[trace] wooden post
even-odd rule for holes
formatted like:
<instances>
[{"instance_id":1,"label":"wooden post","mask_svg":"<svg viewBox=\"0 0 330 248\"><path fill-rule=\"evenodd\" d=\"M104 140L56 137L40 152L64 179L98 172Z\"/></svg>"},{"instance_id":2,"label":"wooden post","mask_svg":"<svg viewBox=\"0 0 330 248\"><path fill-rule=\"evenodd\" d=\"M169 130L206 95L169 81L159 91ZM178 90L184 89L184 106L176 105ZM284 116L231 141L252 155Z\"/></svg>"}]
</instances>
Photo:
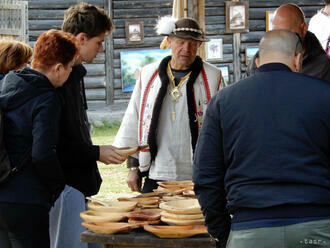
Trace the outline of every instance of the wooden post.
<instances>
[{"instance_id":1,"label":"wooden post","mask_svg":"<svg viewBox=\"0 0 330 248\"><path fill-rule=\"evenodd\" d=\"M234 33L233 36L233 72L234 82L236 82L239 80L240 80L241 75L240 60L240 50L241 40L240 33ZM232 0L232 2L239 2L239 0Z\"/></svg>"},{"instance_id":2,"label":"wooden post","mask_svg":"<svg viewBox=\"0 0 330 248\"><path fill-rule=\"evenodd\" d=\"M187 0L188 4L188 17L196 19L199 23L200 27L204 30L205 30L205 0ZM203 59L205 59L205 49L204 42L201 47L200 47L198 51L198 55Z\"/></svg>"},{"instance_id":3,"label":"wooden post","mask_svg":"<svg viewBox=\"0 0 330 248\"><path fill-rule=\"evenodd\" d=\"M234 33L233 36L233 62L234 82L236 82L239 80L240 80L241 75L240 60L240 48L241 40L240 33Z\"/></svg>"},{"instance_id":4,"label":"wooden post","mask_svg":"<svg viewBox=\"0 0 330 248\"><path fill-rule=\"evenodd\" d=\"M105 70L106 90L106 102L109 106L110 105L114 103L114 78L113 57L113 35L111 34L106 37L105 42ZM112 8L113 4L113 0L105 0L104 8L108 11L108 15L109 15L112 21L113 18L113 13Z\"/></svg>"}]
</instances>

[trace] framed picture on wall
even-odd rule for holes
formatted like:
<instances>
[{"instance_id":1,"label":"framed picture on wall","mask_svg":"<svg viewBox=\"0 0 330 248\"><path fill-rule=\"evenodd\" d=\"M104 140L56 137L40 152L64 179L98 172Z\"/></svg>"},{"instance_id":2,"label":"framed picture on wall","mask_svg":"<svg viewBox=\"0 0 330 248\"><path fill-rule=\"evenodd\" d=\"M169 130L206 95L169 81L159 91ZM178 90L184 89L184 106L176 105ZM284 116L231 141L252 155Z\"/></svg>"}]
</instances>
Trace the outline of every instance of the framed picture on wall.
<instances>
[{"instance_id":1,"label":"framed picture on wall","mask_svg":"<svg viewBox=\"0 0 330 248\"><path fill-rule=\"evenodd\" d=\"M250 61L257 52L258 52L259 48L258 46L246 46L245 51L245 57L246 65L248 65Z\"/></svg>"},{"instance_id":2,"label":"framed picture on wall","mask_svg":"<svg viewBox=\"0 0 330 248\"><path fill-rule=\"evenodd\" d=\"M137 22L125 22L125 26L126 42L128 44L143 43L144 37L144 35L143 22L139 22L135 21Z\"/></svg>"},{"instance_id":3,"label":"framed picture on wall","mask_svg":"<svg viewBox=\"0 0 330 248\"><path fill-rule=\"evenodd\" d=\"M122 88L122 92L132 92L134 88L137 79L139 78L141 69L144 66L151 63L159 61L170 54L170 49L162 50L164 49L146 49L144 50L135 50L123 51L120 53L121 69Z\"/></svg>"},{"instance_id":4,"label":"framed picture on wall","mask_svg":"<svg viewBox=\"0 0 330 248\"><path fill-rule=\"evenodd\" d=\"M272 20L274 16L275 11L266 11L266 32L267 32L273 29L272 26Z\"/></svg>"},{"instance_id":5,"label":"framed picture on wall","mask_svg":"<svg viewBox=\"0 0 330 248\"><path fill-rule=\"evenodd\" d=\"M248 1L244 1L236 2L227 1L225 2L226 8L226 32L229 33L233 33L248 32L249 30L249 6Z\"/></svg>"},{"instance_id":6,"label":"framed picture on wall","mask_svg":"<svg viewBox=\"0 0 330 248\"><path fill-rule=\"evenodd\" d=\"M219 61L223 60L223 44L222 39L211 39L210 41L205 43L205 49L206 61Z\"/></svg>"},{"instance_id":7,"label":"framed picture on wall","mask_svg":"<svg viewBox=\"0 0 330 248\"><path fill-rule=\"evenodd\" d=\"M229 70L229 66L227 65L222 65L217 67L221 70L222 76L224 80L226 85L229 85L230 83Z\"/></svg>"}]
</instances>

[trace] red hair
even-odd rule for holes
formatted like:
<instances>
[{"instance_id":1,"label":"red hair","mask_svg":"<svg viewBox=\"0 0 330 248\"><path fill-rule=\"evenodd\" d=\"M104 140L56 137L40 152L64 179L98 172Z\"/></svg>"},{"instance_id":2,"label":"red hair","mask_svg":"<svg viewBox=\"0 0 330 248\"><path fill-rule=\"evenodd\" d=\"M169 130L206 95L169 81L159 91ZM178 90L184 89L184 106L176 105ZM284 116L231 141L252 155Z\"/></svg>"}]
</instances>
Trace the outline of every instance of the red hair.
<instances>
[{"instance_id":1,"label":"red hair","mask_svg":"<svg viewBox=\"0 0 330 248\"><path fill-rule=\"evenodd\" d=\"M32 64L32 68L40 68L47 71L50 67L58 63L60 63L66 66L72 61L78 52L78 48L76 42L76 38L72 34L57 30L52 29L48 31L41 34L37 40L34 46L34 52Z\"/></svg>"}]
</instances>

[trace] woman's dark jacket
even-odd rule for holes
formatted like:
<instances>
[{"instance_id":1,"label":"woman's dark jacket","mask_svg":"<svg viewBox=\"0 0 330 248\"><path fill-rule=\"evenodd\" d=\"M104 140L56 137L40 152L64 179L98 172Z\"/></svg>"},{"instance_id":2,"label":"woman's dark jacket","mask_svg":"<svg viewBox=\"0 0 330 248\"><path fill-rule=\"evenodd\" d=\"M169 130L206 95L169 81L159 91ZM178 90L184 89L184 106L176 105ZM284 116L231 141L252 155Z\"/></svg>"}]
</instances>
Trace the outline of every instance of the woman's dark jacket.
<instances>
[{"instance_id":1,"label":"woman's dark jacket","mask_svg":"<svg viewBox=\"0 0 330 248\"><path fill-rule=\"evenodd\" d=\"M11 72L3 79L2 91L0 97L0 106L4 113L4 138L10 161L13 167L17 165L22 161L25 154L30 153L31 155L20 171L12 176L8 182L0 186L0 202L5 202L27 204L35 204L50 208L63 189L65 184L63 173L56 155L56 145L58 121L61 109L61 101L57 92L46 76L36 71L29 68L25 68L21 70Z\"/></svg>"},{"instance_id":2,"label":"woman's dark jacket","mask_svg":"<svg viewBox=\"0 0 330 248\"><path fill-rule=\"evenodd\" d=\"M60 136L58 146L58 156L66 177L66 183L80 191L86 196L95 195L99 190L102 181L98 169L96 161L99 159L99 146L93 146L90 135L90 128L86 112L87 107L83 77L86 75L86 70L81 64L73 67L71 74L65 84L59 90L64 100L64 105L60 120Z\"/></svg>"}]
</instances>

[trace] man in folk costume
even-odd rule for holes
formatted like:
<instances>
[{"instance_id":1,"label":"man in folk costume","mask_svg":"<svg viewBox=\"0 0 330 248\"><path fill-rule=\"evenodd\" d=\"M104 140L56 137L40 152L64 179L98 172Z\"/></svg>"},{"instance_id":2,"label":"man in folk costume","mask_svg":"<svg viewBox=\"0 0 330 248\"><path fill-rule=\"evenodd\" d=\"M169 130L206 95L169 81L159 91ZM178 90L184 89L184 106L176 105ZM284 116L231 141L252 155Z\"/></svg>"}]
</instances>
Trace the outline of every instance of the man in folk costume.
<instances>
[{"instance_id":1,"label":"man in folk costume","mask_svg":"<svg viewBox=\"0 0 330 248\"><path fill-rule=\"evenodd\" d=\"M166 57L159 63L154 63L144 66L137 81L127 109L114 143L117 147L123 147L141 145L150 145L138 154L128 157L127 164L129 171L127 179L127 183L132 191L141 191L142 176L146 176L142 192L150 192L158 186L156 181L165 180L187 180L192 178L192 161L196 143L208 102L215 93L224 86L220 70L214 66L205 62L196 54L203 41L208 41L199 25L194 19L188 18L176 19L169 17L163 17L158 22L156 27L158 35L166 35L171 51L171 56Z\"/></svg>"}]
</instances>

